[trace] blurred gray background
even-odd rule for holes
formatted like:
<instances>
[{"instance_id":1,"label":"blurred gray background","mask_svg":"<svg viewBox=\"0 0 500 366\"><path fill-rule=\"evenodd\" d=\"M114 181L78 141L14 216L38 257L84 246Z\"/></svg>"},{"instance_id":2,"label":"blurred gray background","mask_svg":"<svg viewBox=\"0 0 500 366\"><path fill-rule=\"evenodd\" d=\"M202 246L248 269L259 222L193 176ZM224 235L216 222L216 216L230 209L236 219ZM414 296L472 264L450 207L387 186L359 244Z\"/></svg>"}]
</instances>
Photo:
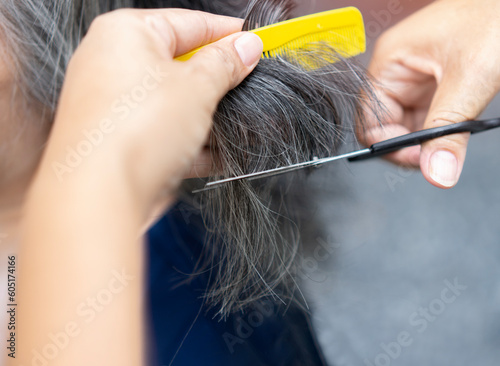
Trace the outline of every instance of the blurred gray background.
<instances>
[{"instance_id":1,"label":"blurred gray background","mask_svg":"<svg viewBox=\"0 0 500 366\"><path fill-rule=\"evenodd\" d=\"M326 357L331 365L341 366L434 365L469 365L500 366L500 192L498 188L500 176L500 130L476 135L471 138L466 162L460 182L454 189L446 191L433 187L425 181L419 172L401 169L381 160L353 163L339 162L323 168L311 177L313 186L322 191L313 204L316 209L313 219L323 223L325 230L310 243L315 250L302 266L303 287L313 314L313 322ZM358 6L363 12L366 24L371 23L369 46L373 46L377 17L373 12L386 8L393 0L371 1L321 1L303 2L302 11L307 12L323 10L348 5ZM430 1L400 0L404 11L390 18L392 24ZM496 97L482 117L500 117L500 98Z\"/></svg>"}]
</instances>

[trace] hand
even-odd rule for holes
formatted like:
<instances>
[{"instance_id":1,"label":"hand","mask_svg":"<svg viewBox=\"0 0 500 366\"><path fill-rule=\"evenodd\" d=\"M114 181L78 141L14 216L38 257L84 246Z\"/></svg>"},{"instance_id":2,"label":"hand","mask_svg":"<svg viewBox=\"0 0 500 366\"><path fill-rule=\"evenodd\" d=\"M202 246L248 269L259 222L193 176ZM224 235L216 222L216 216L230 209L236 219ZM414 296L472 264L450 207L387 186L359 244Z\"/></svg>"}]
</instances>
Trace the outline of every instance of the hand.
<instances>
[{"instance_id":1,"label":"hand","mask_svg":"<svg viewBox=\"0 0 500 366\"><path fill-rule=\"evenodd\" d=\"M373 120L362 140L368 145L382 140L411 132L474 119L480 114L500 89L500 50L498 46L500 38L500 3L496 0L443 0L435 2L388 30L378 41L369 70L377 81L377 92L388 113L381 127ZM433 140L424 144L399 151L388 156L391 161L406 166L420 167L425 178L432 184L441 188L452 188L458 181L464 163L469 134L452 135Z\"/></svg>"},{"instance_id":2,"label":"hand","mask_svg":"<svg viewBox=\"0 0 500 366\"><path fill-rule=\"evenodd\" d=\"M89 156L82 156L82 165L100 162L124 166L125 176L133 180L135 193L149 202L162 193L172 194L198 155L211 127L212 115L223 96L243 80L257 64L262 52L262 41L251 33L231 34L241 30L242 20L183 10L170 9L166 10L120 10L101 16L95 21L70 62L53 131L45 160L54 166L54 162L62 163L68 159L68 146L74 151L95 132L95 140L102 140ZM187 62L177 62L172 58L219 39L216 43L203 49ZM58 178L66 179L72 175L63 169L59 171Z\"/></svg>"},{"instance_id":3,"label":"hand","mask_svg":"<svg viewBox=\"0 0 500 366\"><path fill-rule=\"evenodd\" d=\"M50 358L51 365L143 365L144 330L143 321L144 245L140 245L141 231L162 195L171 201L175 189L200 150L211 127L212 115L221 98L247 76L260 59L263 45L257 36L236 34L220 39L241 29L241 20L182 10L121 10L100 17L95 21L69 65L55 122L42 162L25 203L19 256L24 259L19 274L18 300L23 306L23 316L19 323L19 334L23 334L19 364L34 364L33 352L46 352L49 334L66 332L70 324L73 330L64 351ZM107 283L115 272L127 274L126 288L107 305L103 314L90 319L79 313L80 306ZM217 39L221 40L199 52L194 58L184 63L173 61L175 56Z\"/></svg>"}]
</instances>

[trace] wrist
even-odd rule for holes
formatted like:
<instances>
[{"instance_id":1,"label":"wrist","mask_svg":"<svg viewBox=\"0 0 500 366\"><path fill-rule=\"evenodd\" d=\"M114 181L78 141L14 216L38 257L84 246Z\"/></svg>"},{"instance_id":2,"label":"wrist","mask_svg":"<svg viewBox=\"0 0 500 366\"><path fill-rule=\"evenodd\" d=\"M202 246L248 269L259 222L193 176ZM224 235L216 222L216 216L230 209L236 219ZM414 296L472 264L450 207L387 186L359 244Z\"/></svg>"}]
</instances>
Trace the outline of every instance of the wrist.
<instances>
[{"instance_id":1,"label":"wrist","mask_svg":"<svg viewBox=\"0 0 500 366\"><path fill-rule=\"evenodd\" d=\"M108 153L101 149L79 160L75 159L66 161L67 156L74 158L72 154L46 154L31 184L26 204L28 208L41 203L48 208L59 207L63 210L94 210L98 211L110 207L109 213L111 216L115 212L121 215L126 214L133 223L140 227L148 215L148 210L151 205L151 197L143 190L138 188L133 176L130 165L126 163L123 154L119 154L115 148Z\"/></svg>"},{"instance_id":2,"label":"wrist","mask_svg":"<svg viewBox=\"0 0 500 366\"><path fill-rule=\"evenodd\" d=\"M127 196L122 191L122 199L130 201L144 215L148 215L157 205L158 198L163 202L173 200L178 186L182 178L182 174L168 174L164 171L160 172L155 165L159 164L158 159L153 159L145 154L139 142L140 137L134 136L132 141L125 139L126 135L122 134L98 134L102 129L95 128L72 132L58 129L57 121L36 176L32 184L41 186L45 189L54 190L57 194L63 190L71 190L101 194L105 192L110 192L113 186L127 192ZM173 159L176 154L167 152L164 158L169 156Z\"/></svg>"}]
</instances>

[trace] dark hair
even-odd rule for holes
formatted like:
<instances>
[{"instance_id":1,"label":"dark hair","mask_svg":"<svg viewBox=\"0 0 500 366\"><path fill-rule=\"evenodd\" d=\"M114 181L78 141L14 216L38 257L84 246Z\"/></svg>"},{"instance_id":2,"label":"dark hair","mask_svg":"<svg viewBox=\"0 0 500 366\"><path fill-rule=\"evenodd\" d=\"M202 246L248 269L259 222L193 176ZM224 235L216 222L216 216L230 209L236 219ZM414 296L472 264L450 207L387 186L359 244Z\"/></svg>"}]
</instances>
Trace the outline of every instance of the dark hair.
<instances>
[{"instance_id":1,"label":"dark hair","mask_svg":"<svg viewBox=\"0 0 500 366\"><path fill-rule=\"evenodd\" d=\"M335 64L330 63L335 50L325 44L315 42L299 50L292 56L263 59L251 75L222 100L215 115L210 144L214 158L213 177L228 177L332 155L345 135L354 129L356 123L362 123L362 109L371 99L370 86L363 70L351 60L345 60L338 56ZM264 296L275 296L284 302L293 297L295 282L291 269L300 247L297 227L291 218L295 212L288 207L295 202L290 197L288 176L254 182L237 182L199 196L185 198L191 201L199 198L206 225L211 235L202 267L212 269L213 284L205 295L210 305L219 307L219 315L224 316ZM288 19L294 4L292 0L136 0L4 0L0 5L0 29L12 55L7 55L13 62L19 89L24 92L27 102L40 104L48 117L54 114L67 65L74 51L96 15L121 7L181 7L228 15L244 14L246 30ZM303 68L303 60L322 66L314 70Z\"/></svg>"},{"instance_id":2,"label":"dark hair","mask_svg":"<svg viewBox=\"0 0 500 366\"><path fill-rule=\"evenodd\" d=\"M352 61L336 55L333 48L324 43L311 43L290 55L262 60L251 75L223 99L215 113L210 145L214 162L212 180L265 170L333 155L341 141L363 118L362 109L371 98L370 85L363 70ZM209 304L217 306L222 317L263 297L272 296L286 302L294 297L295 281L292 267L300 248L299 232L290 214L289 178L285 177L252 182L238 181L201 194L201 208L214 243L208 247L207 257L213 272L214 281L206 296ZM294 6L294 0L252 0L245 13L245 31L287 19ZM314 70L303 65L318 65Z\"/></svg>"}]
</instances>

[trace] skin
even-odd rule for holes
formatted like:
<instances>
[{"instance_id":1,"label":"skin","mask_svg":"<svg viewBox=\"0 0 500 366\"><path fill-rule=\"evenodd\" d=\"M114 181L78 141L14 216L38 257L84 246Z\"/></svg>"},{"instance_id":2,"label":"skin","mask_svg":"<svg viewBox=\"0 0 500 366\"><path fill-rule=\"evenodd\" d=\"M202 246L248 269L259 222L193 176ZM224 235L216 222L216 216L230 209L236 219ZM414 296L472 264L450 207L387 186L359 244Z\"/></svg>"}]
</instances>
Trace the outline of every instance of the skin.
<instances>
[{"instance_id":1,"label":"skin","mask_svg":"<svg viewBox=\"0 0 500 366\"><path fill-rule=\"evenodd\" d=\"M17 364L31 364L35 351L42 353L51 341L49 335L64 332L70 337L69 346L59 351L50 365L87 365L98 360L100 364L129 365L143 364L142 309L143 276L141 235L150 222L150 217L174 201L177 187L199 156L211 126L213 113L220 99L247 76L256 65L262 52L262 43L258 37L240 32L242 24L240 20L181 10L121 10L98 17L70 63L51 134L37 172L31 184L23 210L17 299L19 306L18 351ZM142 103L117 125L80 165L61 180L54 172L54 162L64 162L67 157L67 146L76 147L85 137L81 131L99 128L104 119L111 118L110 108L118 96L128 93L143 82L147 67L162 71L164 78ZM124 272L130 278L123 290L116 294L94 320L78 314L82 304L109 287L115 272ZM187 63L176 62L172 59L196 47L219 40L200 52Z\"/></svg>"},{"instance_id":2,"label":"skin","mask_svg":"<svg viewBox=\"0 0 500 366\"><path fill-rule=\"evenodd\" d=\"M443 0L434 2L388 30L378 41L369 69L379 85L378 94L387 109L388 115L381 129L374 120L368 133L362 137L367 145L386 139L418 130L442 126L474 119L483 111L500 89L500 70L498 63L500 52L498 46L500 39L500 3L496 0ZM406 148L389 157L394 163L420 168L425 178L432 184L441 188L451 188L458 182L464 163L469 134L455 134L428 142L419 147Z\"/></svg>"},{"instance_id":3,"label":"skin","mask_svg":"<svg viewBox=\"0 0 500 366\"><path fill-rule=\"evenodd\" d=\"M35 119L36 106L26 109L20 96L10 94L15 82L4 65L0 63L0 87L2 112L0 123L2 146L8 146L0 162L0 232L9 234L1 243L3 253L11 252L20 240L18 299L23 316L19 318L18 357L15 364L31 365L33 349L40 351L49 341L47 335L63 331L69 322L77 322L80 332L50 365L85 365L98 360L103 364L142 364L142 264L141 235L157 212L164 209L174 200L176 187L183 176L204 174L192 166L203 166L210 158L202 150L211 124L211 115L222 96L244 78L256 64L261 51L259 42L243 47L249 52L246 65L237 54L233 41L242 35L235 34L204 50L188 63L180 64L171 61L174 56L239 31L242 27L239 20L173 10L152 12L132 10L123 10L99 17L71 62L57 116L43 156L40 147L47 141L48 129L30 126L23 130L23 137L14 144L8 144L19 132L13 128L13 120L28 122ZM422 10L385 33L378 43L370 69L382 86L378 91L390 114L383 131L375 126L363 137L368 144L411 131L465 120L477 116L499 90L499 71L496 64L499 29L497 24L499 6L495 0L470 1L464 0L440 0ZM77 169L60 181L54 173L53 162L67 159L66 146L77 146L83 139L82 130L97 128L102 120L110 117L110 106L116 98L142 83L146 66L159 67L170 74L157 89L94 150ZM391 159L400 164L420 166L427 180L441 188L452 186L458 178L463 162L468 137L463 134L435 140L421 148L410 148L392 155ZM85 324L75 311L80 304L106 287L114 271L124 271L134 278L91 323ZM447 151L457 158L456 175L448 168L448 179L435 180L436 171L429 168L432 153L439 150Z\"/></svg>"}]
</instances>

